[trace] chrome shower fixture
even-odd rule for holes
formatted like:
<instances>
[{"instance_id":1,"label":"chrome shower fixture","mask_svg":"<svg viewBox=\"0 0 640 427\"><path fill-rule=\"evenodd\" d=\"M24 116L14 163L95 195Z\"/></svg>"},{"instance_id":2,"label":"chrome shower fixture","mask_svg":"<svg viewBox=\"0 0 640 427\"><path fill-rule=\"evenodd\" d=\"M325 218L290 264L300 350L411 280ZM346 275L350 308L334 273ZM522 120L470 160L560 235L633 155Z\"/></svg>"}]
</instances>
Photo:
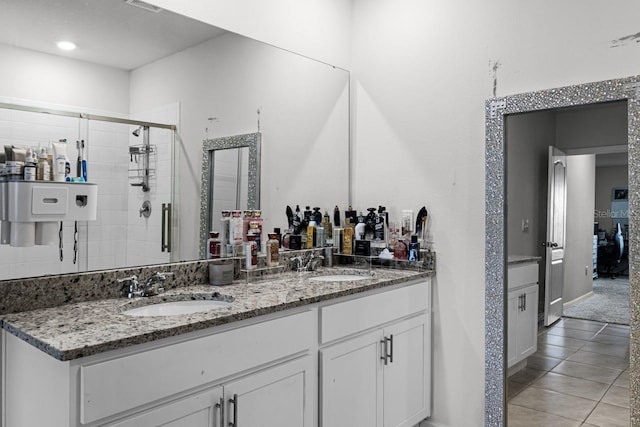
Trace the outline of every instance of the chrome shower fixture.
<instances>
[{"instance_id":1,"label":"chrome shower fixture","mask_svg":"<svg viewBox=\"0 0 640 427\"><path fill-rule=\"evenodd\" d=\"M140 132L143 128L142 124L141 126L140 126L135 130L131 133L136 137L139 137L140 133Z\"/></svg>"}]
</instances>

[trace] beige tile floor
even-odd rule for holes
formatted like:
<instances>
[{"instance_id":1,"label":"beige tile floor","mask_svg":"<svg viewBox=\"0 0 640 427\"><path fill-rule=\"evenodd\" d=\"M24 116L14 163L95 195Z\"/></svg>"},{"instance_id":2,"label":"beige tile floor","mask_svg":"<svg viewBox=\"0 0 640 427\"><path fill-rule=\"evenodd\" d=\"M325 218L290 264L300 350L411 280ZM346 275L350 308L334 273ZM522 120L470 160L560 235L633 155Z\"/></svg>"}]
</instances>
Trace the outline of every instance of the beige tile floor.
<instances>
[{"instance_id":1,"label":"beige tile floor","mask_svg":"<svg viewBox=\"0 0 640 427\"><path fill-rule=\"evenodd\" d=\"M591 426L606 427L629 426L629 327L583 320L563 318L550 328L543 328L538 337L538 351L527 359L527 367L508 378L507 390L509 427L554 427Z\"/></svg>"}]
</instances>

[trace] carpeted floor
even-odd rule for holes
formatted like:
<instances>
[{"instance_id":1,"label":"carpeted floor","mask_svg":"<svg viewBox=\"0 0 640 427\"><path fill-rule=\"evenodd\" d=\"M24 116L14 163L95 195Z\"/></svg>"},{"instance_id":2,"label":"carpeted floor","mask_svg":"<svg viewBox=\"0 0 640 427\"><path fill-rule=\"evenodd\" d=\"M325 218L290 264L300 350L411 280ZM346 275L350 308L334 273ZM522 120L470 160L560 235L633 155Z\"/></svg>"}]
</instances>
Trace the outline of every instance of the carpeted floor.
<instances>
[{"instance_id":1,"label":"carpeted floor","mask_svg":"<svg viewBox=\"0 0 640 427\"><path fill-rule=\"evenodd\" d=\"M567 317L619 324L629 325L630 312L629 309L629 282L628 277L620 277L615 279L603 278L594 280L593 285L593 295L587 299L565 310L562 316Z\"/></svg>"}]
</instances>

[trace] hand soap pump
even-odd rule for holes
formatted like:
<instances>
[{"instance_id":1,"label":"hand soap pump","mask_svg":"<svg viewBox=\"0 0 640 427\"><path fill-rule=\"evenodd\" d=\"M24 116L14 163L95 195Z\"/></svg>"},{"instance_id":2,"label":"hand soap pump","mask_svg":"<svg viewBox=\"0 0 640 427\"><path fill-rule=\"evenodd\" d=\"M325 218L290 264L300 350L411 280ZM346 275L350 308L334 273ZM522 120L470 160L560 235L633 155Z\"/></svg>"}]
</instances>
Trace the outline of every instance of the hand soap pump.
<instances>
[{"instance_id":1,"label":"hand soap pump","mask_svg":"<svg viewBox=\"0 0 640 427\"><path fill-rule=\"evenodd\" d=\"M365 222L365 218L361 213L358 217L358 222L356 226L355 227L355 240L365 240L365 229L366 227Z\"/></svg>"}]
</instances>

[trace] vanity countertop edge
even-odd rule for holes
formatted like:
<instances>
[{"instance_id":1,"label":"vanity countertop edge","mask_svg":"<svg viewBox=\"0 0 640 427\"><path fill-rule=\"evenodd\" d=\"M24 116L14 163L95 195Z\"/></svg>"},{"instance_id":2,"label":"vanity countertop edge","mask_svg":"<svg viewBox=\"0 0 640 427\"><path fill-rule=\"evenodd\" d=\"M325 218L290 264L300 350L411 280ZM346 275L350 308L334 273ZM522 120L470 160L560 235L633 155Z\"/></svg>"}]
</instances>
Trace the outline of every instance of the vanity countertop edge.
<instances>
[{"instance_id":1,"label":"vanity countertop edge","mask_svg":"<svg viewBox=\"0 0 640 427\"><path fill-rule=\"evenodd\" d=\"M313 304L433 276L435 272L431 270L413 271L409 270L375 269L372 277L365 280L332 282L310 282L311 275L284 274L280 277L248 283L235 281L232 285L219 287L204 285L197 285L177 288L154 297L129 299L107 299L69 304L23 312L2 315L0 322L3 329L60 361L68 361L158 340L303 306ZM122 314L125 310L139 306L187 298L197 299L201 295L215 292L231 296L234 300L230 307L192 314L156 317L135 317Z\"/></svg>"}]
</instances>

